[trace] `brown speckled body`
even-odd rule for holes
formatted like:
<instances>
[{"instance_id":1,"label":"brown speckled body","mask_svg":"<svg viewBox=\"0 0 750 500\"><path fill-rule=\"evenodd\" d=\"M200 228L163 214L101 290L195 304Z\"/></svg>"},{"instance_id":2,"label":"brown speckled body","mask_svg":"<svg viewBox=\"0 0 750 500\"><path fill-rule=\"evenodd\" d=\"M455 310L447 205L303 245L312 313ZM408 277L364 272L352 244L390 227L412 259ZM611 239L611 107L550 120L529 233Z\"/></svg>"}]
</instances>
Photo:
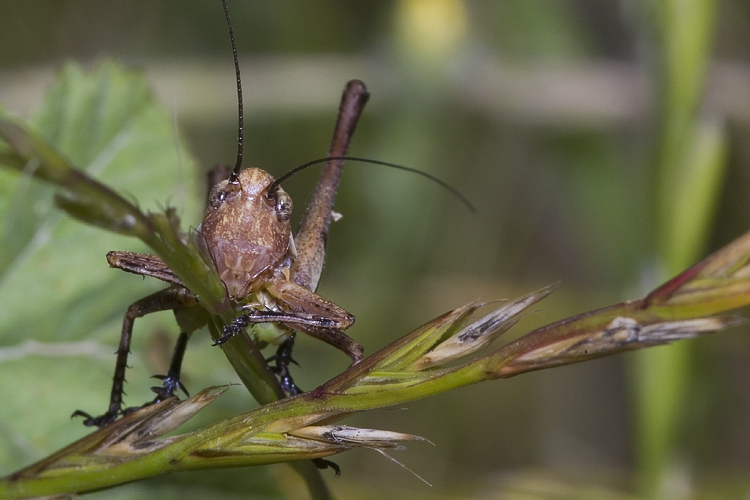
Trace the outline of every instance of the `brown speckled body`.
<instances>
[{"instance_id":1,"label":"brown speckled body","mask_svg":"<svg viewBox=\"0 0 750 500\"><path fill-rule=\"evenodd\" d=\"M231 298L238 302L258 290L263 283L271 279L276 268L294 257L290 252L293 247L289 217L280 217L277 211L277 200L279 195L289 197L281 189L271 197L267 196L268 187L275 179L262 169L250 168L240 172L236 185L224 180L212 189L211 202L200 228L208 249Z\"/></svg>"},{"instance_id":2,"label":"brown speckled body","mask_svg":"<svg viewBox=\"0 0 750 500\"><path fill-rule=\"evenodd\" d=\"M329 339L329 335L321 333L321 326L338 330L348 328L354 321L354 317L340 307L290 279L290 268L297 257L289 223L292 207L291 197L279 187L270 194L269 189L274 180L270 174L258 168L250 168L240 172L236 182L222 181L213 188L209 197L209 206L199 231L233 302L243 309L254 309L258 306L274 312L294 313L296 321L293 329L301 329L330 343L340 345L338 341Z\"/></svg>"},{"instance_id":3,"label":"brown speckled body","mask_svg":"<svg viewBox=\"0 0 750 500\"><path fill-rule=\"evenodd\" d=\"M333 346L345 353L357 364L363 357L363 348L343 332L354 322L354 317L338 306L314 293L322 269L326 241L336 189L351 136L369 95L363 83L357 80L350 81L344 91L329 156L333 159L327 163L298 235L304 253L298 261L289 223L292 207L291 198L276 185L269 174L259 169L241 170L243 154L243 133L242 98L238 60L231 25L229 29L233 49L239 99L239 116L237 161L230 175L228 168L216 167L209 176L211 184L229 174L229 179L218 183L211 189L208 208L197 235L217 269L232 304L240 315L229 325L225 326L215 345L222 345L247 326L274 322L288 332L295 330L304 332ZM175 395L175 391L182 386L179 379L182 357L190 334L209 320L208 311L189 312L202 309L200 301L162 260L155 256L126 252L110 252L107 256L110 265L139 275L155 277L169 283L170 287L138 301L130 306L124 318L108 411L96 417L78 410L73 415L84 416L84 425L101 427L115 420L122 411L123 388L134 319L155 312L173 309L182 330L162 388L154 388L158 402ZM285 341L274 356L281 384L280 391L290 394L299 392L287 369L291 359L291 339ZM224 2L225 15L229 24L229 13Z\"/></svg>"}]
</instances>

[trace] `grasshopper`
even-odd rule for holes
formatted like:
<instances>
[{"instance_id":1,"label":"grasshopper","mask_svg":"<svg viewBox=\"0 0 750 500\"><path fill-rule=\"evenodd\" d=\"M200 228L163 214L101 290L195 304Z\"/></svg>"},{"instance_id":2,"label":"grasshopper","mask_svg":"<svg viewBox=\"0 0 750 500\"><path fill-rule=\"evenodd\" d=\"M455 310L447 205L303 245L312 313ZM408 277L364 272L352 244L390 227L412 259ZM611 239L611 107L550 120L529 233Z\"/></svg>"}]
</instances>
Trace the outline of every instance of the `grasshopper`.
<instances>
[{"instance_id":1,"label":"grasshopper","mask_svg":"<svg viewBox=\"0 0 750 500\"><path fill-rule=\"evenodd\" d=\"M294 331L301 331L324 341L345 352L355 363L362 359L363 348L343 332L354 322L354 315L315 293L323 265L333 205L347 149L359 117L369 96L364 84L357 80L349 82L344 91L327 163L296 235L292 236L290 221L293 200L279 185L270 174L258 168L242 170L243 148L243 114L240 72L236 46L226 1L222 0L233 52L238 94L238 147L236 163L229 176L210 189L206 214L197 231L197 237L204 253L216 267L231 303L239 315L233 323L224 328L223 335L214 345L221 344L250 324L273 323L279 325L276 334L283 342L273 358L284 389L292 395L299 392L288 372ZM186 392L179 379L183 356L190 334L209 320L198 300L160 258L145 254L115 251L106 255L110 266L129 272L162 280L171 286L132 303L124 316L108 410L98 417L77 409L73 416L84 416L84 425L101 427L115 420L122 412L125 373L135 319L158 311L173 310L181 329L168 374L156 376L164 381L162 387L153 387L156 397L150 404L175 396L179 388Z\"/></svg>"},{"instance_id":2,"label":"grasshopper","mask_svg":"<svg viewBox=\"0 0 750 500\"><path fill-rule=\"evenodd\" d=\"M209 192L207 210L195 234L203 254L215 267L237 316L233 322L225 327L214 345L221 345L250 325L274 324L264 339L279 344L276 354L267 360L276 362L272 369L279 377L281 388L291 396L300 392L289 373L295 332L300 331L323 341L344 352L355 364L363 358L363 347L343 332L354 323L354 315L315 293L323 266L334 201L345 159L387 166L419 174L437 183L454 195L473 213L475 209L462 194L439 179L418 170L382 161L346 156L351 138L369 95L364 84L358 80L349 81L343 93L333 137L327 158L309 162L293 169L277 179L258 167L242 170L243 150L243 112L241 78L235 40L226 1L222 0L233 52L238 98L238 147L235 165L230 174L227 167L217 166L208 179L219 180ZM181 330L167 375L154 376L163 380L162 387L153 387L156 397L149 405L175 396L179 388L188 393L180 381L182 360L190 334L208 323L209 316L198 300L160 258L148 254L114 251L107 254L109 266L139 275L153 277L168 283L169 287L137 301L129 306L123 321L108 409L104 414L95 417L78 409L72 416L83 416L85 426L103 426L113 421L122 413L123 385L135 319L155 312L173 310ZM290 222L293 200L281 187L281 182L302 169L322 162L326 164L296 234L292 236Z\"/></svg>"}]
</instances>

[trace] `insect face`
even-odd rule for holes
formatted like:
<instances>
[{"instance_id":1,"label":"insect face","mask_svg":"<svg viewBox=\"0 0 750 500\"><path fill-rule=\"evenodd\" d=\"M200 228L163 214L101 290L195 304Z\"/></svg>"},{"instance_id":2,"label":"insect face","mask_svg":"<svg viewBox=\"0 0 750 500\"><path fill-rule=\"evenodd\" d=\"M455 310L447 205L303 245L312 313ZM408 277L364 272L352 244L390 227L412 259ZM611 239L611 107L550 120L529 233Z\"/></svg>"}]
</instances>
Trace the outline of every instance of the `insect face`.
<instances>
[{"instance_id":1,"label":"insect face","mask_svg":"<svg viewBox=\"0 0 750 500\"><path fill-rule=\"evenodd\" d=\"M262 169L250 168L240 172L236 182L224 181L216 185L211 191L209 205L199 230L231 298L239 302L258 289L283 262L293 258L293 244L289 220L292 209L291 197L279 187L269 193L269 187L274 181L273 177Z\"/></svg>"}]
</instances>

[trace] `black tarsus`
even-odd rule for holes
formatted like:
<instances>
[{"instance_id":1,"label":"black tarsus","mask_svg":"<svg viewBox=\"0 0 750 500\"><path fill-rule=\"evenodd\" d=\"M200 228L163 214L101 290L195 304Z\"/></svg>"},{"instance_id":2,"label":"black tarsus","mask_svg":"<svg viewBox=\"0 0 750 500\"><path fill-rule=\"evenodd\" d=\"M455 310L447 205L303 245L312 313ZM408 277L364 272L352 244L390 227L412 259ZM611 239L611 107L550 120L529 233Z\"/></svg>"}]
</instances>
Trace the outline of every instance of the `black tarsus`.
<instances>
[{"instance_id":1,"label":"black tarsus","mask_svg":"<svg viewBox=\"0 0 750 500\"><path fill-rule=\"evenodd\" d=\"M459 191L442 180L424 171L401 165L383 161L359 157L347 156L333 156L309 161L294 168L278 178L268 187L268 196L271 197L282 183L295 174L305 169L318 164L333 160L342 160L358 162L390 167L420 175L438 184L448 191L460 201L472 214L476 213L476 209L470 201Z\"/></svg>"},{"instance_id":2,"label":"black tarsus","mask_svg":"<svg viewBox=\"0 0 750 500\"><path fill-rule=\"evenodd\" d=\"M271 367L272 372L278 376L282 389L291 396L299 395L303 392L294 381L288 366L292 364L299 365L292 357L292 353L296 334L292 333L286 340L281 343L277 349L276 353L272 356L266 359L267 362L274 362L274 366Z\"/></svg>"},{"instance_id":3,"label":"black tarsus","mask_svg":"<svg viewBox=\"0 0 750 500\"><path fill-rule=\"evenodd\" d=\"M238 176L241 169L244 150L244 135L243 131L244 127L243 102L241 80L239 63L235 39L228 8L225 0L221 0L223 7L230 37L233 55L236 77L238 100L238 145L236 162L228 181L233 184L237 183Z\"/></svg>"},{"instance_id":4,"label":"black tarsus","mask_svg":"<svg viewBox=\"0 0 750 500\"><path fill-rule=\"evenodd\" d=\"M321 458L311 460L318 469L322 470L330 468L334 470L335 476L338 477L341 475L341 470L339 466L335 462Z\"/></svg>"},{"instance_id":5,"label":"black tarsus","mask_svg":"<svg viewBox=\"0 0 750 500\"><path fill-rule=\"evenodd\" d=\"M169 369L166 375L155 375L151 378L161 379L163 383L162 387L151 387L151 391L155 393L156 397L150 404L154 404L176 396L177 389L181 389L189 398L189 393L181 381L180 376L182 363L186 349L189 336L186 332L181 332L176 343Z\"/></svg>"}]
</instances>

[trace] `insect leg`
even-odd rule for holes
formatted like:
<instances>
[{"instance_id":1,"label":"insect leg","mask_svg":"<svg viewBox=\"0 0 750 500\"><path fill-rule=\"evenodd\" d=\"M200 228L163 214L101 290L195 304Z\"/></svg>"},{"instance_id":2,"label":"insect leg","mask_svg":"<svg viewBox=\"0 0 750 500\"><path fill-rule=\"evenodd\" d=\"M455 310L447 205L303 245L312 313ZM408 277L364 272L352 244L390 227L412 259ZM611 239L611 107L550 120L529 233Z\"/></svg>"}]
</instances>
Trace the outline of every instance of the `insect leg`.
<instances>
[{"instance_id":1,"label":"insect leg","mask_svg":"<svg viewBox=\"0 0 750 500\"><path fill-rule=\"evenodd\" d=\"M360 362L364 356L364 350L361 345L339 329L319 327L299 323L297 324L290 324L284 323L289 327L303 332L328 344L348 355L354 364Z\"/></svg>"},{"instance_id":2,"label":"insect leg","mask_svg":"<svg viewBox=\"0 0 750 500\"><path fill-rule=\"evenodd\" d=\"M189 307L197 303L193 295L185 288L170 287L143 298L132 304L128 309L123 320L121 336L117 354L116 364L108 409L104 414L95 417L85 412L78 410L73 413L71 417L80 416L85 417L84 425L101 427L115 420L120 412L122 404L123 388L127 366L127 358L129 354L134 320L145 315L159 311Z\"/></svg>"},{"instance_id":3,"label":"insect leg","mask_svg":"<svg viewBox=\"0 0 750 500\"><path fill-rule=\"evenodd\" d=\"M331 218L331 214L340 177L343 169L344 160L330 160L325 166L317 184L315 192L303 216L297 233L294 238L298 255L291 269L292 280L311 291L315 291L321 274L325 258L327 240ZM359 118L369 98L369 94L363 82L356 80L350 80L344 89L332 140L329 150L329 156L336 157L345 156Z\"/></svg>"},{"instance_id":4,"label":"insect leg","mask_svg":"<svg viewBox=\"0 0 750 500\"><path fill-rule=\"evenodd\" d=\"M239 316L230 324L224 327L222 332L222 336L214 342L214 346L223 344L234 336L239 334L242 329L250 325L264 323L278 323L283 322L297 324L304 324L323 328L330 327L336 328L336 323L329 318L307 314L291 313L275 311L253 310Z\"/></svg>"},{"instance_id":5,"label":"insect leg","mask_svg":"<svg viewBox=\"0 0 750 500\"><path fill-rule=\"evenodd\" d=\"M272 283L267 289L271 294L290 307L298 318L288 326L308 334L340 350L349 356L355 364L363 358L363 347L343 332L347 328L354 322L354 317L339 306L296 283L288 282ZM311 315L316 318L321 318L325 321L303 321L304 315Z\"/></svg>"},{"instance_id":6,"label":"insect leg","mask_svg":"<svg viewBox=\"0 0 750 500\"><path fill-rule=\"evenodd\" d=\"M189 393L180 380L180 376L182 363L189 338L188 332L181 332L176 343L169 369L166 375L154 375L152 378L162 379L163 383L163 387L152 387L151 390L156 394L156 398L149 404L157 403L174 396L177 390L180 389L189 397Z\"/></svg>"},{"instance_id":7,"label":"insect leg","mask_svg":"<svg viewBox=\"0 0 750 500\"><path fill-rule=\"evenodd\" d=\"M213 345L220 345L241 332L244 327L254 324L267 323L282 323L292 329L304 332L340 350L349 356L355 364L363 359L363 349L361 345L346 335L338 325L330 318L315 316L304 313L292 313L269 311L253 310L236 318L231 324L224 327L222 337L216 340Z\"/></svg>"},{"instance_id":8,"label":"insect leg","mask_svg":"<svg viewBox=\"0 0 750 500\"><path fill-rule=\"evenodd\" d=\"M280 322L292 329L304 332L340 350L349 356L355 364L363 358L363 347L339 329L330 327L330 319L318 317L304 316L298 316L293 313L288 313L269 311L253 311L236 318L234 322L224 328L222 337L216 340L213 345L221 345L234 336L240 333L242 328L253 324L268 323L276 323Z\"/></svg>"},{"instance_id":9,"label":"insect leg","mask_svg":"<svg viewBox=\"0 0 750 500\"><path fill-rule=\"evenodd\" d=\"M304 214L294 239L297 253L297 257L292 265L291 271L292 283L297 287L288 287L280 290L283 300L293 304L297 303L314 304L328 310L322 316L335 319L340 323L332 329L327 329L322 325L315 325L322 328L302 328L306 333L321 339L346 353L355 363L363 359L363 348L340 330L349 327L355 319L349 313L330 302L314 294L317 288L324 262L333 206L344 163L341 159L327 162L317 184L315 192ZM329 150L329 156L337 157L345 155L360 116L369 98L369 94L363 82L356 80L348 82L343 92L333 136ZM321 458L313 461L318 468L332 466L338 476L340 471L337 465ZM291 361L292 336L288 348L288 356ZM280 374L282 385L287 380ZM290 375L288 381L296 388ZM288 374L288 362L285 368Z\"/></svg>"},{"instance_id":10,"label":"insect leg","mask_svg":"<svg viewBox=\"0 0 750 500\"><path fill-rule=\"evenodd\" d=\"M292 357L292 352L296 335L292 333L292 335L279 345L275 354L266 360L268 362L275 362L271 369L279 378L280 383L285 392L292 396L299 394L303 392L295 383L289 370L290 364L298 364Z\"/></svg>"},{"instance_id":11,"label":"insect leg","mask_svg":"<svg viewBox=\"0 0 750 500\"><path fill-rule=\"evenodd\" d=\"M334 471L335 476L338 477L341 475L341 470L339 466L334 462L326 459L320 458L311 460L315 465L317 469L324 470L330 468Z\"/></svg>"},{"instance_id":12,"label":"insect leg","mask_svg":"<svg viewBox=\"0 0 750 500\"><path fill-rule=\"evenodd\" d=\"M148 276L156 278L173 285L184 287L184 285L181 281L158 256L133 252L113 251L109 251L106 256L110 267L116 268L131 273L143 276Z\"/></svg>"}]
</instances>

